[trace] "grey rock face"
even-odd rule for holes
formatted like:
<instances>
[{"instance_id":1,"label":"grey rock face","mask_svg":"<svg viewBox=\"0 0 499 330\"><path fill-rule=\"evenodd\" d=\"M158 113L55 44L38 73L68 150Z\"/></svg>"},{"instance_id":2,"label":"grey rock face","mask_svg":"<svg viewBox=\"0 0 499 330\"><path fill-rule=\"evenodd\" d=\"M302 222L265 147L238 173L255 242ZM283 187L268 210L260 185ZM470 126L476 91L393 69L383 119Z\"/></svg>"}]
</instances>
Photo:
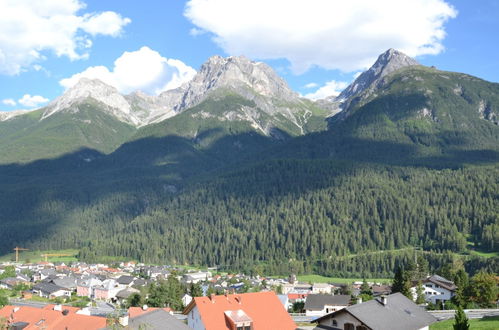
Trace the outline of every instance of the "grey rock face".
<instances>
[{"instance_id":1,"label":"grey rock face","mask_svg":"<svg viewBox=\"0 0 499 330\"><path fill-rule=\"evenodd\" d=\"M206 98L210 92L220 88L227 88L255 102L266 110L270 111L267 100L262 100L261 97L279 99L285 101L294 101L298 99L298 94L292 91L284 80L275 74L272 68L265 64L260 62L253 62L243 56L223 58L219 56L213 56L203 65L195 77L181 88L184 92L179 102L175 107L175 111L180 111L198 104ZM173 94L165 91L165 96Z\"/></svg>"},{"instance_id":2,"label":"grey rock face","mask_svg":"<svg viewBox=\"0 0 499 330\"><path fill-rule=\"evenodd\" d=\"M99 80L82 79L60 97L49 104L43 114L42 119L46 118L60 111L77 112L79 103L86 101L90 98L99 102L99 108L113 115L120 120L138 127L162 121L198 104L210 97L214 98L223 97L228 92L237 94L255 103L255 109L240 109L240 113L236 116L227 115L226 121L233 117L237 120L244 120L258 126L258 130L270 135L274 127L285 126L298 133L304 134L307 121L312 115L310 101L301 99L299 95L291 90L285 81L275 73L272 68L262 62L254 62L243 56L223 58L219 56L213 56L204 64L194 78L177 89L166 91L157 96L148 95L139 91L123 96L114 87L107 85ZM263 122L259 119L263 117L268 118Z\"/></svg>"},{"instance_id":3,"label":"grey rock face","mask_svg":"<svg viewBox=\"0 0 499 330\"><path fill-rule=\"evenodd\" d=\"M127 100L119 93L117 89L97 79L93 79L81 78L78 83L69 89L61 96L57 98L48 105L42 116L42 120L54 114L62 111L69 112L77 112L79 104L90 98L99 102L103 105L102 110L111 114L120 120L135 125L140 125L140 120L131 112L131 107Z\"/></svg>"},{"instance_id":4,"label":"grey rock face","mask_svg":"<svg viewBox=\"0 0 499 330\"><path fill-rule=\"evenodd\" d=\"M364 72L338 96L336 100L342 101L346 100L363 92L363 91L377 87L385 76L401 68L414 65L420 65L417 61L401 52L393 49L390 49L379 56L377 60L371 68Z\"/></svg>"}]
</instances>

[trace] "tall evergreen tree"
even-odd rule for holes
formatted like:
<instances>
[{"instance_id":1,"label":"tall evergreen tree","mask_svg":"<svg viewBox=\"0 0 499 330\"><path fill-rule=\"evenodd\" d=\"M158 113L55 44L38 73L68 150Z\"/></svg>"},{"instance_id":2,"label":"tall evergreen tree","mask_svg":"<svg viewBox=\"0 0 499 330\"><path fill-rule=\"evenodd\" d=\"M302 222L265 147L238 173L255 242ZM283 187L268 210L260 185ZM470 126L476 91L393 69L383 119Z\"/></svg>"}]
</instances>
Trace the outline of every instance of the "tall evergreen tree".
<instances>
[{"instance_id":1,"label":"tall evergreen tree","mask_svg":"<svg viewBox=\"0 0 499 330\"><path fill-rule=\"evenodd\" d=\"M455 321L453 325L453 329L456 330L469 330L470 326L467 318L462 308L459 306L456 311L455 314Z\"/></svg>"},{"instance_id":2,"label":"tall evergreen tree","mask_svg":"<svg viewBox=\"0 0 499 330\"><path fill-rule=\"evenodd\" d=\"M392 293L400 292L401 293L407 297L412 300L412 295L410 289L410 281L408 277L408 273L401 267L400 266L396 269L392 285Z\"/></svg>"}]
</instances>

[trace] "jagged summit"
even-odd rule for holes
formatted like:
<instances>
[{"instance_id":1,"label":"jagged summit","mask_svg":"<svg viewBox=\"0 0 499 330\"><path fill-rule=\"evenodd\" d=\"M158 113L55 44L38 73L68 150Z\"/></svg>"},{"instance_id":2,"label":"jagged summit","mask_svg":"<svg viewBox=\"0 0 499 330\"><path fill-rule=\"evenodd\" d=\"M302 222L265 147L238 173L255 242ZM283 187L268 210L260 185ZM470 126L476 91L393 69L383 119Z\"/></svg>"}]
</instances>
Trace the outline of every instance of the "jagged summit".
<instances>
[{"instance_id":1,"label":"jagged summit","mask_svg":"<svg viewBox=\"0 0 499 330\"><path fill-rule=\"evenodd\" d=\"M276 74L272 68L261 62L254 62L243 56L232 56L225 58L217 55L209 58L202 66L199 71L193 79L178 89L184 92L182 97L175 109L178 111L195 105L205 99L208 93L219 88L225 88L230 89L241 95L250 99L254 99L257 95L272 98L278 98L284 100L293 100L298 98L298 94L292 91L284 80Z\"/></svg>"},{"instance_id":2,"label":"jagged summit","mask_svg":"<svg viewBox=\"0 0 499 330\"><path fill-rule=\"evenodd\" d=\"M120 120L131 124L136 125L140 122L131 112L131 108L124 96L120 94L116 88L105 83L98 79L81 78L74 86L69 89L61 96L57 98L48 105L41 118L44 119L58 112L63 111L78 112L78 105L91 99L101 103L106 106L104 110L114 115Z\"/></svg>"},{"instance_id":3,"label":"jagged summit","mask_svg":"<svg viewBox=\"0 0 499 330\"><path fill-rule=\"evenodd\" d=\"M372 87L377 86L383 77L403 67L415 65L420 65L417 61L401 52L391 48L379 56L373 66L363 73L351 84L344 90L340 94L336 99L342 101L346 100Z\"/></svg>"}]
</instances>

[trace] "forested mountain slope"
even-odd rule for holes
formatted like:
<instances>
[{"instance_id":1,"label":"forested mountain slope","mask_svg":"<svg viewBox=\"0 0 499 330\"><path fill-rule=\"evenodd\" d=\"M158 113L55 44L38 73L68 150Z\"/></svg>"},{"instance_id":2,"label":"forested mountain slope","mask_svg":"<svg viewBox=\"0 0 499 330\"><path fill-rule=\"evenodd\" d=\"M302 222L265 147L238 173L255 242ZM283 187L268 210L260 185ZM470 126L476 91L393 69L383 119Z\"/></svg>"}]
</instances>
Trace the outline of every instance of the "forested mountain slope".
<instances>
[{"instance_id":1,"label":"forested mountain slope","mask_svg":"<svg viewBox=\"0 0 499 330\"><path fill-rule=\"evenodd\" d=\"M94 260L104 255L132 257L146 262L215 265L231 270L264 270L269 273L314 271L326 275L388 276L401 261L413 256L411 248L418 247L435 268L455 255L469 253L469 245L485 251L497 251L499 244L499 129L497 118L499 111L499 85L466 75L441 71L411 64L381 77L376 86L353 95L345 109L329 120L329 130L297 136L285 120L281 125L272 117L274 132L257 129L271 116L253 101L234 92L221 89L196 105L164 121L134 130L128 141L109 154L93 149L76 151L57 158L20 165L0 165L0 251L7 252L15 245L44 249L77 248L84 260ZM475 271L480 268L497 269L498 258L483 259L464 257L468 269ZM251 118L262 118L262 122L240 119L251 108Z\"/></svg>"}]
</instances>

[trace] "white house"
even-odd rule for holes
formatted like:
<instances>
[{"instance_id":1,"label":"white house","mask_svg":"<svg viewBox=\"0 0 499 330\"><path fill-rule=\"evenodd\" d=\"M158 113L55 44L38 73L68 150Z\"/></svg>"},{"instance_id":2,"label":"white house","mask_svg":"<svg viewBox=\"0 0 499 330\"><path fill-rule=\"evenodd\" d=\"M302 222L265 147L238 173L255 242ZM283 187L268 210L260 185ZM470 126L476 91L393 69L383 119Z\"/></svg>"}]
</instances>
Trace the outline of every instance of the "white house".
<instances>
[{"instance_id":1,"label":"white house","mask_svg":"<svg viewBox=\"0 0 499 330\"><path fill-rule=\"evenodd\" d=\"M457 287L453 282L442 277L437 275L433 275L422 281L425 295L425 300L434 304L436 304L440 302L443 303L450 300L455 294ZM413 286L411 289L415 300L416 296L416 290L417 286Z\"/></svg>"},{"instance_id":2,"label":"white house","mask_svg":"<svg viewBox=\"0 0 499 330\"><path fill-rule=\"evenodd\" d=\"M304 308L307 316L322 316L332 312L334 312L349 306L351 298L350 295L338 295L316 294L309 294L306 299Z\"/></svg>"},{"instance_id":3,"label":"white house","mask_svg":"<svg viewBox=\"0 0 499 330\"><path fill-rule=\"evenodd\" d=\"M358 330L429 330L429 325L437 321L436 318L415 304L399 292L388 296L383 296L377 299L354 305L345 308L326 315L315 320L318 325L314 330L331 329Z\"/></svg>"},{"instance_id":4,"label":"white house","mask_svg":"<svg viewBox=\"0 0 499 330\"><path fill-rule=\"evenodd\" d=\"M331 294L332 292L332 285L325 283L314 283L312 286L312 293L315 294Z\"/></svg>"},{"instance_id":5,"label":"white house","mask_svg":"<svg viewBox=\"0 0 499 330\"><path fill-rule=\"evenodd\" d=\"M188 273L183 276L183 279L185 283L197 283L203 281L210 280L212 279L212 275L211 272L197 272L195 273Z\"/></svg>"}]
</instances>

